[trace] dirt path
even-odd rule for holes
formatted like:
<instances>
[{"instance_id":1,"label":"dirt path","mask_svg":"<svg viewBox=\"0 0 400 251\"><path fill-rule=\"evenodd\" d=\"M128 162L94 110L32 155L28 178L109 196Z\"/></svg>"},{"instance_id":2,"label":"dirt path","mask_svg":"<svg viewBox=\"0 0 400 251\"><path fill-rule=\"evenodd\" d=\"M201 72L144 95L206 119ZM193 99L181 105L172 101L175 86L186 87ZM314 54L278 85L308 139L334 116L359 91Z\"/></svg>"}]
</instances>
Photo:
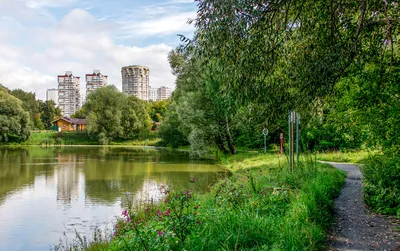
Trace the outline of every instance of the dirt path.
<instances>
[{"instance_id":1,"label":"dirt path","mask_svg":"<svg viewBox=\"0 0 400 251\"><path fill-rule=\"evenodd\" d=\"M374 214L367 209L362 197L362 174L357 166L349 164L329 163L337 168L348 172L346 182L340 195L335 202L336 220L335 226L330 236L329 241L330 250L350 251L357 250L400 250L400 238L399 221L394 218L386 217ZM397 227L398 231L394 231Z\"/></svg>"}]
</instances>

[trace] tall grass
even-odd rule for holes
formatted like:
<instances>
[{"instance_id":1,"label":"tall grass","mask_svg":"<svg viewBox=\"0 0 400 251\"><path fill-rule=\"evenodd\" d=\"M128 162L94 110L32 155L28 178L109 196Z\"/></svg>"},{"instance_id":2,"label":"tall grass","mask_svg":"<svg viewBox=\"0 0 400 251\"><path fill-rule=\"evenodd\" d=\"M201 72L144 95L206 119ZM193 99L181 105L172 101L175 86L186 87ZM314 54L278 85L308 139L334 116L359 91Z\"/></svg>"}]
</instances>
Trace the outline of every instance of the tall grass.
<instances>
[{"instance_id":1,"label":"tall grass","mask_svg":"<svg viewBox=\"0 0 400 251\"><path fill-rule=\"evenodd\" d=\"M326 232L333 220L333 201L340 191L346 174L328 165L316 163L315 159L307 158L293 172L289 172L286 164L280 163L269 164L273 158L263 154L256 154L249 157L246 153L244 157L236 156L226 160L231 169L237 170L231 177L221 181L213 187L209 193L202 195L193 195L193 199L187 200L187 210L179 214L189 218L195 216L199 224L188 225L186 241L179 242L175 237L177 229L169 227L173 223L168 215L160 218L160 214L140 219L135 217L135 222L141 222L133 227L126 227L131 225L132 219L118 228L123 230L110 243L109 250L155 250L292 250L320 250L325 248L326 242ZM167 201L159 205L158 212L170 212L173 216L175 208ZM139 215L134 209L132 216ZM263 160L268 164L263 164Z\"/></svg>"},{"instance_id":2,"label":"tall grass","mask_svg":"<svg viewBox=\"0 0 400 251\"><path fill-rule=\"evenodd\" d=\"M336 162L353 163L362 163L366 160L372 155L380 152L376 150L373 151L362 150L358 151L347 151L345 152L341 151L321 152L317 152L313 154L316 156L317 160Z\"/></svg>"}]
</instances>

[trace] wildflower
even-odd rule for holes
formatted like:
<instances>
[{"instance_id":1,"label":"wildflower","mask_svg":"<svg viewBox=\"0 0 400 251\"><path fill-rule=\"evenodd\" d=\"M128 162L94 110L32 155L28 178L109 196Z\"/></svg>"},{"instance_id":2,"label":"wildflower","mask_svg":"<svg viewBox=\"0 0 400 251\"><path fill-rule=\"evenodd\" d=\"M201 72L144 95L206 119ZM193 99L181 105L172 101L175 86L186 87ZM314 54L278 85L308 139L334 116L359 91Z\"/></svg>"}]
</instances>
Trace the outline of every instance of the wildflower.
<instances>
[{"instance_id":1,"label":"wildflower","mask_svg":"<svg viewBox=\"0 0 400 251\"><path fill-rule=\"evenodd\" d=\"M168 203L168 198L166 198L165 201L165 203Z\"/></svg>"},{"instance_id":2,"label":"wildflower","mask_svg":"<svg viewBox=\"0 0 400 251\"><path fill-rule=\"evenodd\" d=\"M122 216L127 217L128 217L128 214L126 208L123 212L122 210Z\"/></svg>"},{"instance_id":3,"label":"wildflower","mask_svg":"<svg viewBox=\"0 0 400 251\"><path fill-rule=\"evenodd\" d=\"M198 209L200 207L197 205L193 208Z\"/></svg>"},{"instance_id":4,"label":"wildflower","mask_svg":"<svg viewBox=\"0 0 400 251\"><path fill-rule=\"evenodd\" d=\"M166 216L170 215L170 211L171 212L169 208L164 214Z\"/></svg>"},{"instance_id":5,"label":"wildflower","mask_svg":"<svg viewBox=\"0 0 400 251\"><path fill-rule=\"evenodd\" d=\"M158 230L158 236L162 236L163 234L164 233L160 230Z\"/></svg>"},{"instance_id":6,"label":"wildflower","mask_svg":"<svg viewBox=\"0 0 400 251\"><path fill-rule=\"evenodd\" d=\"M130 222L130 218L128 217L126 220L127 224L128 223Z\"/></svg>"},{"instance_id":7,"label":"wildflower","mask_svg":"<svg viewBox=\"0 0 400 251\"><path fill-rule=\"evenodd\" d=\"M201 224L200 220L198 220L197 223L199 226Z\"/></svg>"}]
</instances>

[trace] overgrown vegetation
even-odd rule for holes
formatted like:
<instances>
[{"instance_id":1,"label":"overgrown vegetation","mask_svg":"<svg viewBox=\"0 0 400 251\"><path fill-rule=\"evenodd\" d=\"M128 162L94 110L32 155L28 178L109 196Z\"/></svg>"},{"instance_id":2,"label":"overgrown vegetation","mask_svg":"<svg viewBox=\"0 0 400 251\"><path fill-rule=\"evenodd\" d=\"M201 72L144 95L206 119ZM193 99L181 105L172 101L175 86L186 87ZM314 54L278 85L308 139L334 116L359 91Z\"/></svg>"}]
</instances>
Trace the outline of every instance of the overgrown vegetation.
<instances>
[{"instance_id":1,"label":"overgrown vegetation","mask_svg":"<svg viewBox=\"0 0 400 251\"><path fill-rule=\"evenodd\" d=\"M255 250L320 250L325 248L327 230L332 222L333 202L344 183L345 174L328 165L318 164L313 158L308 158L292 173L287 170L287 163L269 164L268 168L257 166L257 160L263 163L272 161L276 156L260 154L253 154L251 162L242 163L249 160L247 153L234 158L228 157L226 161L231 169L237 170L231 177L221 181L213 187L209 193L201 195L194 194L190 191L170 192L163 186L161 190L165 196L158 204L148 204L137 207L130 207L122 213L121 218L114 228L114 236L103 248L110 250L240 250L246 249ZM187 182L197 182L195 177Z\"/></svg>"},{"instance_id":2,"label":"overgrown vegetation","mask_svg":"<svg viewBox=\"0 0 400 251\"><path fill-rule=\"evenodd\" d=\"M369 159L362 169L364 176L364 196L366 204L368 205L380 213L395 215L400 219L400 161L398 153L393 152L391 153L387 153L383 155L379 155Z\"/></svg>"},{"instance_id":3,"label":"overgrown vegetation","mask_svg":"<svg viewBox=\"0 0 400 251\"><path fill-rule=\"evenodd\" d=\"M23 142L15 143L9 143L10 145L14 144L23 145L43 145L47 146L58 145L98 145L99 143L97 139L90 136L86 131L80 132L63 132L45 131L40 132L32 132L28 140ZM119 138L109 142L109 145L123 145L130 146L128 145L143 146L157 146L160 140L154 132L149 132L144 135L139 135L135 137L128 139L123 139Z\"/></svg>"}]
</instances>

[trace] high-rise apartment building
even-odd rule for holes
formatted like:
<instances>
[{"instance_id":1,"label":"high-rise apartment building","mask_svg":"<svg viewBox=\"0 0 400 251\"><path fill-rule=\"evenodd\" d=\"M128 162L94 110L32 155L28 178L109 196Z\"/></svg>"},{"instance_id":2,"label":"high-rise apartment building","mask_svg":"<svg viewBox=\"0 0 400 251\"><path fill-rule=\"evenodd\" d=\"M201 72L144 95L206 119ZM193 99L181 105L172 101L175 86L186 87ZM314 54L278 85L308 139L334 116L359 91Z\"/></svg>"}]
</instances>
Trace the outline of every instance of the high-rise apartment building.
<instances>
[{"instance_id":1,"label":"high-rise apartment building","mask_svg":"<svg viewBox=\"0 0 400 251\"><path fill-rule=\"evenodd\" d=\"M172 93L172 89L164 86L161 86L163 87L158 88L158 100L164 100L168 99L171 95Z\"/></svg>"},{"instance_id":2,"label":"high-rise apartment building","mask_svg":"<svg viewBox=\"0 0 400 251\"><path fill-rule=\"evenodd\" d=\"M159 99L158 96L158 88L150 88L149 100L153 101L157 101Z\"/></svg>"},{"instance_id":3,"label":"high-rise apartment building","mask_svg":"<svg viewBox=\"0 0 400 251\"><path fill-rule=\"evenodd\" d=\"M99 70L94 70L92 74L86 74L86 95L87 95L91 92L106 85L107 85L108 77L109 76L104 75L103 76Z\"/></svg>"},{"instance_id":4,"label":"high-rise apartment building","mask_svg":"<svg viewBox=\"0 0 400 251\"><path fill-rule=\"evenodd\" d=\"M122 92L128 95L133 95L143 100L149 100L149 91L150 93L149 79L150 71L148 67L144 66L133 65L131 66L122 67L121 73L122 77Z\"/></svg>"},{"instance_id":5,"label":"high-rise apartment building","mask_svg":"<svg viewBox=\"0 0 400 251\"><path fill-rule=\"evenodd\" d=\"M81 96L80 95L80 78L73 75L71 71L66 71L65 75L58 75L58 99L59 107L61 110L63 116L69 117L77 111L80 107Z\"/></svg>"},{"instance_id":6,"label":"high-rise apartment building","mask_svg":"<svg viewBox=\"0 0 400 251\"><path fill-rule=\"evenodd\" d=\"M58 89L54 88L50 89L47 89L46 94L46 100L52 100L55 104L56 108L58 105Z\"/></svg>"}]
</instances>

